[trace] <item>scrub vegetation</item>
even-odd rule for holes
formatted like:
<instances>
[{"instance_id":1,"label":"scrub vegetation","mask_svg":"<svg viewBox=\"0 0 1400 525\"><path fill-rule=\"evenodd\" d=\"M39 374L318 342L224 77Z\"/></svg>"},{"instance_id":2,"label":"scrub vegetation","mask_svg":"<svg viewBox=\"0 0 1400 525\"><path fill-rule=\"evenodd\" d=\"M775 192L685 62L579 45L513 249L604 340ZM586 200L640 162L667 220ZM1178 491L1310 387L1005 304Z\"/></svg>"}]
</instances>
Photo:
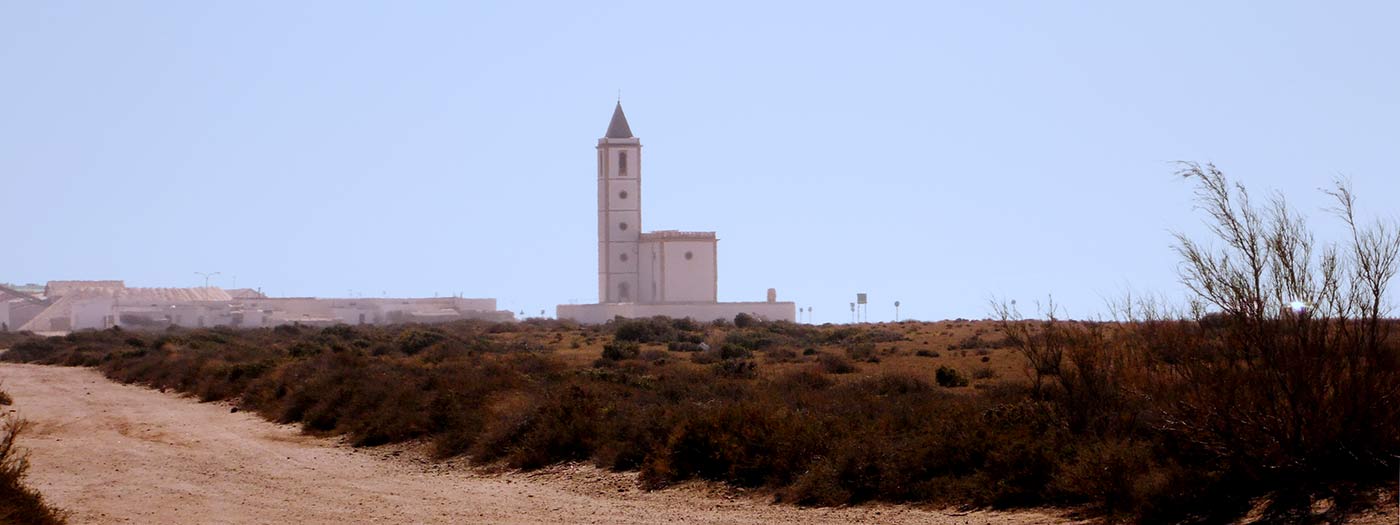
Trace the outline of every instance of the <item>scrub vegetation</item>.
<instances>
[{"instance_id":1,"label":"scrub vegetation","mask_svg":"<svg viewBox=\"0 0 1400 525\"><path fill-rule=\"evenodd\" d=\"M479 464L528 469L582 460L612 469L637 471L648 489L700 478L768 491L778 501L804 505L842 505L874 500L985 507L1066 506L1092 516L1141 522L1228 521L1254 511L1267 521L1328 521L1367 507L1378 490L1393 490L1400 442L1400 346L1384 306L1400 246L1394 225L1357 221L1351 191L1340 185L1332 193L1352 237L1336 245L1317 245L1304 221L1278 198L1261 208L1213 167L1186 164L1181 174L1193 181L1221 248L1178 237L1184 281L1197 300L1176 310L1152 300L1125 298L1114 321L1062 321L1048 302L1034 319L1023 319L1014 302L995 302L993 320L841 326L766 322L747 317L709 322L660 318L616 321L596 328L557 321L356 327L176 330L152 334L111 330L18 342L3 360L97 367L114 380L185 392L206 401L226 400L274 421L300 423L307 432L343 435L360 447L422 439L441 457L467 455Z\"/></svg>"},{"instance_id":2,"label":"scrub vegetation","mask_svg":"<svg viewBox=\"0 0 1400 525\"><path fill-rule=\"evenodd\" d=\"M47 505L40 494L24 483L29 465L27 456L23 450L18 447L16 441L26 427L26 421L11 413L0 417L0 523L32 525L58 525L66 522L63 513ZM11 405L11 398L4 392L0 390L0 405Z\"/></svg>"}]
</instances>

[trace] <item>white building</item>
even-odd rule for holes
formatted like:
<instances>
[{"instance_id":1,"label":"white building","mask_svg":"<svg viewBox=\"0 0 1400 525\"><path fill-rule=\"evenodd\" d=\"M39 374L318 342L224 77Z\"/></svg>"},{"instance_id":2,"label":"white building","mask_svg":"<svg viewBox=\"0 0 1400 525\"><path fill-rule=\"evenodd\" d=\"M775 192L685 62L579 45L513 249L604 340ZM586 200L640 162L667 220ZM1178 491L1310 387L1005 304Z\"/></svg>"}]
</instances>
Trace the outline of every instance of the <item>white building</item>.
<instances>
[{"instance_id":1,"label":"white building","mask_svg":"<svg viewBox=\"0 0 1400 525\"><path fill-rule=\"evenodd\" d=\"M598 140L598 304L557 306L557 316L587 323L602 323L617 317L644 317L660 315L708 320L733 317L739 313L748 313L767 320L795 320L795 304L790 302L718 302L717 238L714 232L686 232L671 230L643 233L641 226L641 143L633 134L619 103L616 107L605 137Z\"/></svg>"},{"instance_id":2,"label":"white building","mask_svg":"<svg viewBox=\"0 0 1400 525\"><path fill-rule=\"evenodd\" d=\"M446 298L364 298L342 299L302 298L271 298L249 290L235 290L236 295L216 287L192 288L128 288L122 281L52 281L46 288L46 296L42 298L0 292L0 326L43 333L60 333L76 330L110 328L116 326L129 329L163 329L170 326L197 328L220 326L251 328L297 323L318 326L338 324L383 324L409 322L433 323L464 319L510 321L515 317L509 312L496 310L496 299ZM12 295L21 299L7 300Z\"/></svg>"}]
</instances>

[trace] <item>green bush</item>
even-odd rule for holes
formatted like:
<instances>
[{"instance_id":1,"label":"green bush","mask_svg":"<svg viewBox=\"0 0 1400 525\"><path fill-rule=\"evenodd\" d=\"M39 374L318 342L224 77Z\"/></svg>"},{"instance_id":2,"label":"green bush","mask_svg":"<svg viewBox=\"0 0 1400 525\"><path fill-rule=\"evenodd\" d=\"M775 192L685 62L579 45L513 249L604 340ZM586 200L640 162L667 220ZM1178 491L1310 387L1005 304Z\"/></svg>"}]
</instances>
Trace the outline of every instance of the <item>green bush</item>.
<instances>
[{"instance_id":1,"label":"green bush","mask_svg":"<svg viewBox=\"0 0 1400 525\"><path fill-rule=\"evenodd\" d=\"M758 319L749 314L741 312L734 317L734 326L741 329L754 326L760 323Z\"/></svg>"},{"instance_id":2,"label":"green bush","mask_svg":"<svg viewBox=\"0 0 1400 525\"><path fill-rule=\"evenodd\" d=\"M719 353L719 358L724 360L739 359L746 359L752 357L753 353L749 348L731 343L726 342L721 345Z\"/></svg>"},{"instance_id":3,"label":"green bush","mask_svg":"<svg viewBox=\"0 0 1400 525\"><path fill-rule=\"evenodd\" d=\"M640 345L634 342L628 341L614 341L605 344L602 353L602 358L606 360L616 361L637 358L640 353Z\"/></svg>"},{"instance_id":4,"label":"green bush","mask_svg":"<svg viewBox=\"0 0 1400 525\"><path fill-rule=\"evenodd\" d=\"M661 316L651 318L637 319L616 319L608 324L616 340L643 343L668 343L675 342L698 343L703 340L703 328L689 318L673 319Z\"/></svg>"},{"instance_id":5,"label":"green bush","mask_svg":"<svg viewBox=\"0 0 1400 525\"><path fill-rule=\"evenodd\" d=\"M935 373L935 380L938 385L947 388L963 387L969 384L968 379L958 370L954 368L946 366L940 366Z\"/></svg>"}]
</instances>

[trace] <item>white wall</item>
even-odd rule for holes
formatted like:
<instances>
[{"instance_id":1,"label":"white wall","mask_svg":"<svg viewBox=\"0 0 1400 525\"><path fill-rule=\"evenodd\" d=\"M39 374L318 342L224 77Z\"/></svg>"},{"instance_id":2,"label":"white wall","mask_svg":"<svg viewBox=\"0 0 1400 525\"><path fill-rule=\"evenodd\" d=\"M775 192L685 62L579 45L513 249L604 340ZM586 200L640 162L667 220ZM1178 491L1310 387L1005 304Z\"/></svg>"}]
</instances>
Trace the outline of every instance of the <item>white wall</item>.
<instances>
[{"instance_id":1,"label":"white wall","mask_svg":"<svg viewBox=\"0 0 1400 525\"><path fill-rule=\"evenodd\" d=\"M250 308L246 308L238 311L242 314L241 324L233 325L242 328L253 328L265 326L266 319L263 311L258 309Z\"/></svg>"},{"instance_id":2,"label":"white wall","mask_svg":"<svg viewBox=\"0 0 1400 525\"><path fill-rule=\"evenodd\" d=\"M562 319L570 319L587 324L601 324L619 316L626 318L642 318L662 315L674 318L688 317L703 322L721 319L732 320L739 313L747 313L766 320L779 320L796 321L796 305L791 302L730 302L726 303L624 304L602 304L560 305L556 307L556 316Z\"/></svg>"},{"instance_id":3,"label":"white wall","mask_svg":"<svg viewBox=\"0 0 1400 525\"><path fill-rule=\"evenodd\" d=\"M660 298L660 302L717 302L716 279L716 243L712 240L706 241L668 241L662 244L664 253L664 295Z\"/></svg>"},{"instance_id":4,"label":"white wall","mask_svg":"<svg viewBox=\"0 0 1400 525\"><path fill-rule=\"evenodd\" d=\"M612 139L604 138L599 140L598 200L599 302L636 302L640 300L638 269L638 238L642 230L640 194L641 175L640 156L641 145L638 139ZM622 155L626 155L626 172L620 170ZM624 191L628 196L622 197Z\"/></svg>"},{"instance_id":5,"label":"white wall","mask_svg":"<svg viewBox=\"0 0 1400 525\"><path fill-rule=\"evenodd\" d=\"M72 330L93 329L105 329L115 325L115 300L110 297L102 297L98 298L82 299L76 301L71 305L70 316L70 326Z\"/></svg>"},{"instance_id":6,"label":"white wall","mask_svg":"<svg viewBox=\"0 0 1400 525\"><path fill-rule=\"evenodd\" d=\"M354 306L340 306L333 308L334 317L341 322L349 325L370 324L375 324L381 322L381 313L379 308L375 306L366 304L361 304Z\"/></svg>"},{"instance_id":7,"label":"white wall","mask_svg":"<svg viewBox=\"0 0 1400 525\"><path fill-rule=\"evenodd\" d=\"M716 241L712 239L665 239L643 241L640 246L640 256L639 281L643 291L640 302L647 303L692 303L717 301L717 264Z\"/></svg>"}]
</instances>

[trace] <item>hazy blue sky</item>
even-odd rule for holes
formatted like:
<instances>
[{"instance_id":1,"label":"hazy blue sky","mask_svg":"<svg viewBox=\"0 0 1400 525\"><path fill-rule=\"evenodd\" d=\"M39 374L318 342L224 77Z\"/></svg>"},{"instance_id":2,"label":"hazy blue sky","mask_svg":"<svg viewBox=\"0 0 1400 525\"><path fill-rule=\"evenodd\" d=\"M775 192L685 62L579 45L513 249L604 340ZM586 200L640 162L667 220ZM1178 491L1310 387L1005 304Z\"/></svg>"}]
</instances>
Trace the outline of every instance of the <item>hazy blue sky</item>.
<instances>
[{"instance_id":1,"label":"hazy blue sky","mask_svg":"<svg viewBox=\"0 0 1400 525\"><path fill-rule=\"evenodd\" d=\"M871 293L870 319L890 319L897 298L905 318L984 317L991 294L1028 301L1051 293L1074 316L1093 315L1125 288L1180 294L1170 231L1202 232L1188 184L1172 176L1174 160L1212 161L1262 194L1277 189L1322 221L1320 187L1339 174L1353 179L1367 214L1394 216L1400 191L1400 34L1396 4L1059 2L841 3L667 2L81 2L0 0L0 204L6 227L0 247L0 281L113 278L144 286L198 286L196 271L220 271L216 285L260 288L275 295L485 296L516 312L596 300L595 151L619 90L633 130L644 142L643 228L719 231L720 300L761 300L768 286L826 321L845 321L854 292Z\"/></svg>"}]
</instances>

